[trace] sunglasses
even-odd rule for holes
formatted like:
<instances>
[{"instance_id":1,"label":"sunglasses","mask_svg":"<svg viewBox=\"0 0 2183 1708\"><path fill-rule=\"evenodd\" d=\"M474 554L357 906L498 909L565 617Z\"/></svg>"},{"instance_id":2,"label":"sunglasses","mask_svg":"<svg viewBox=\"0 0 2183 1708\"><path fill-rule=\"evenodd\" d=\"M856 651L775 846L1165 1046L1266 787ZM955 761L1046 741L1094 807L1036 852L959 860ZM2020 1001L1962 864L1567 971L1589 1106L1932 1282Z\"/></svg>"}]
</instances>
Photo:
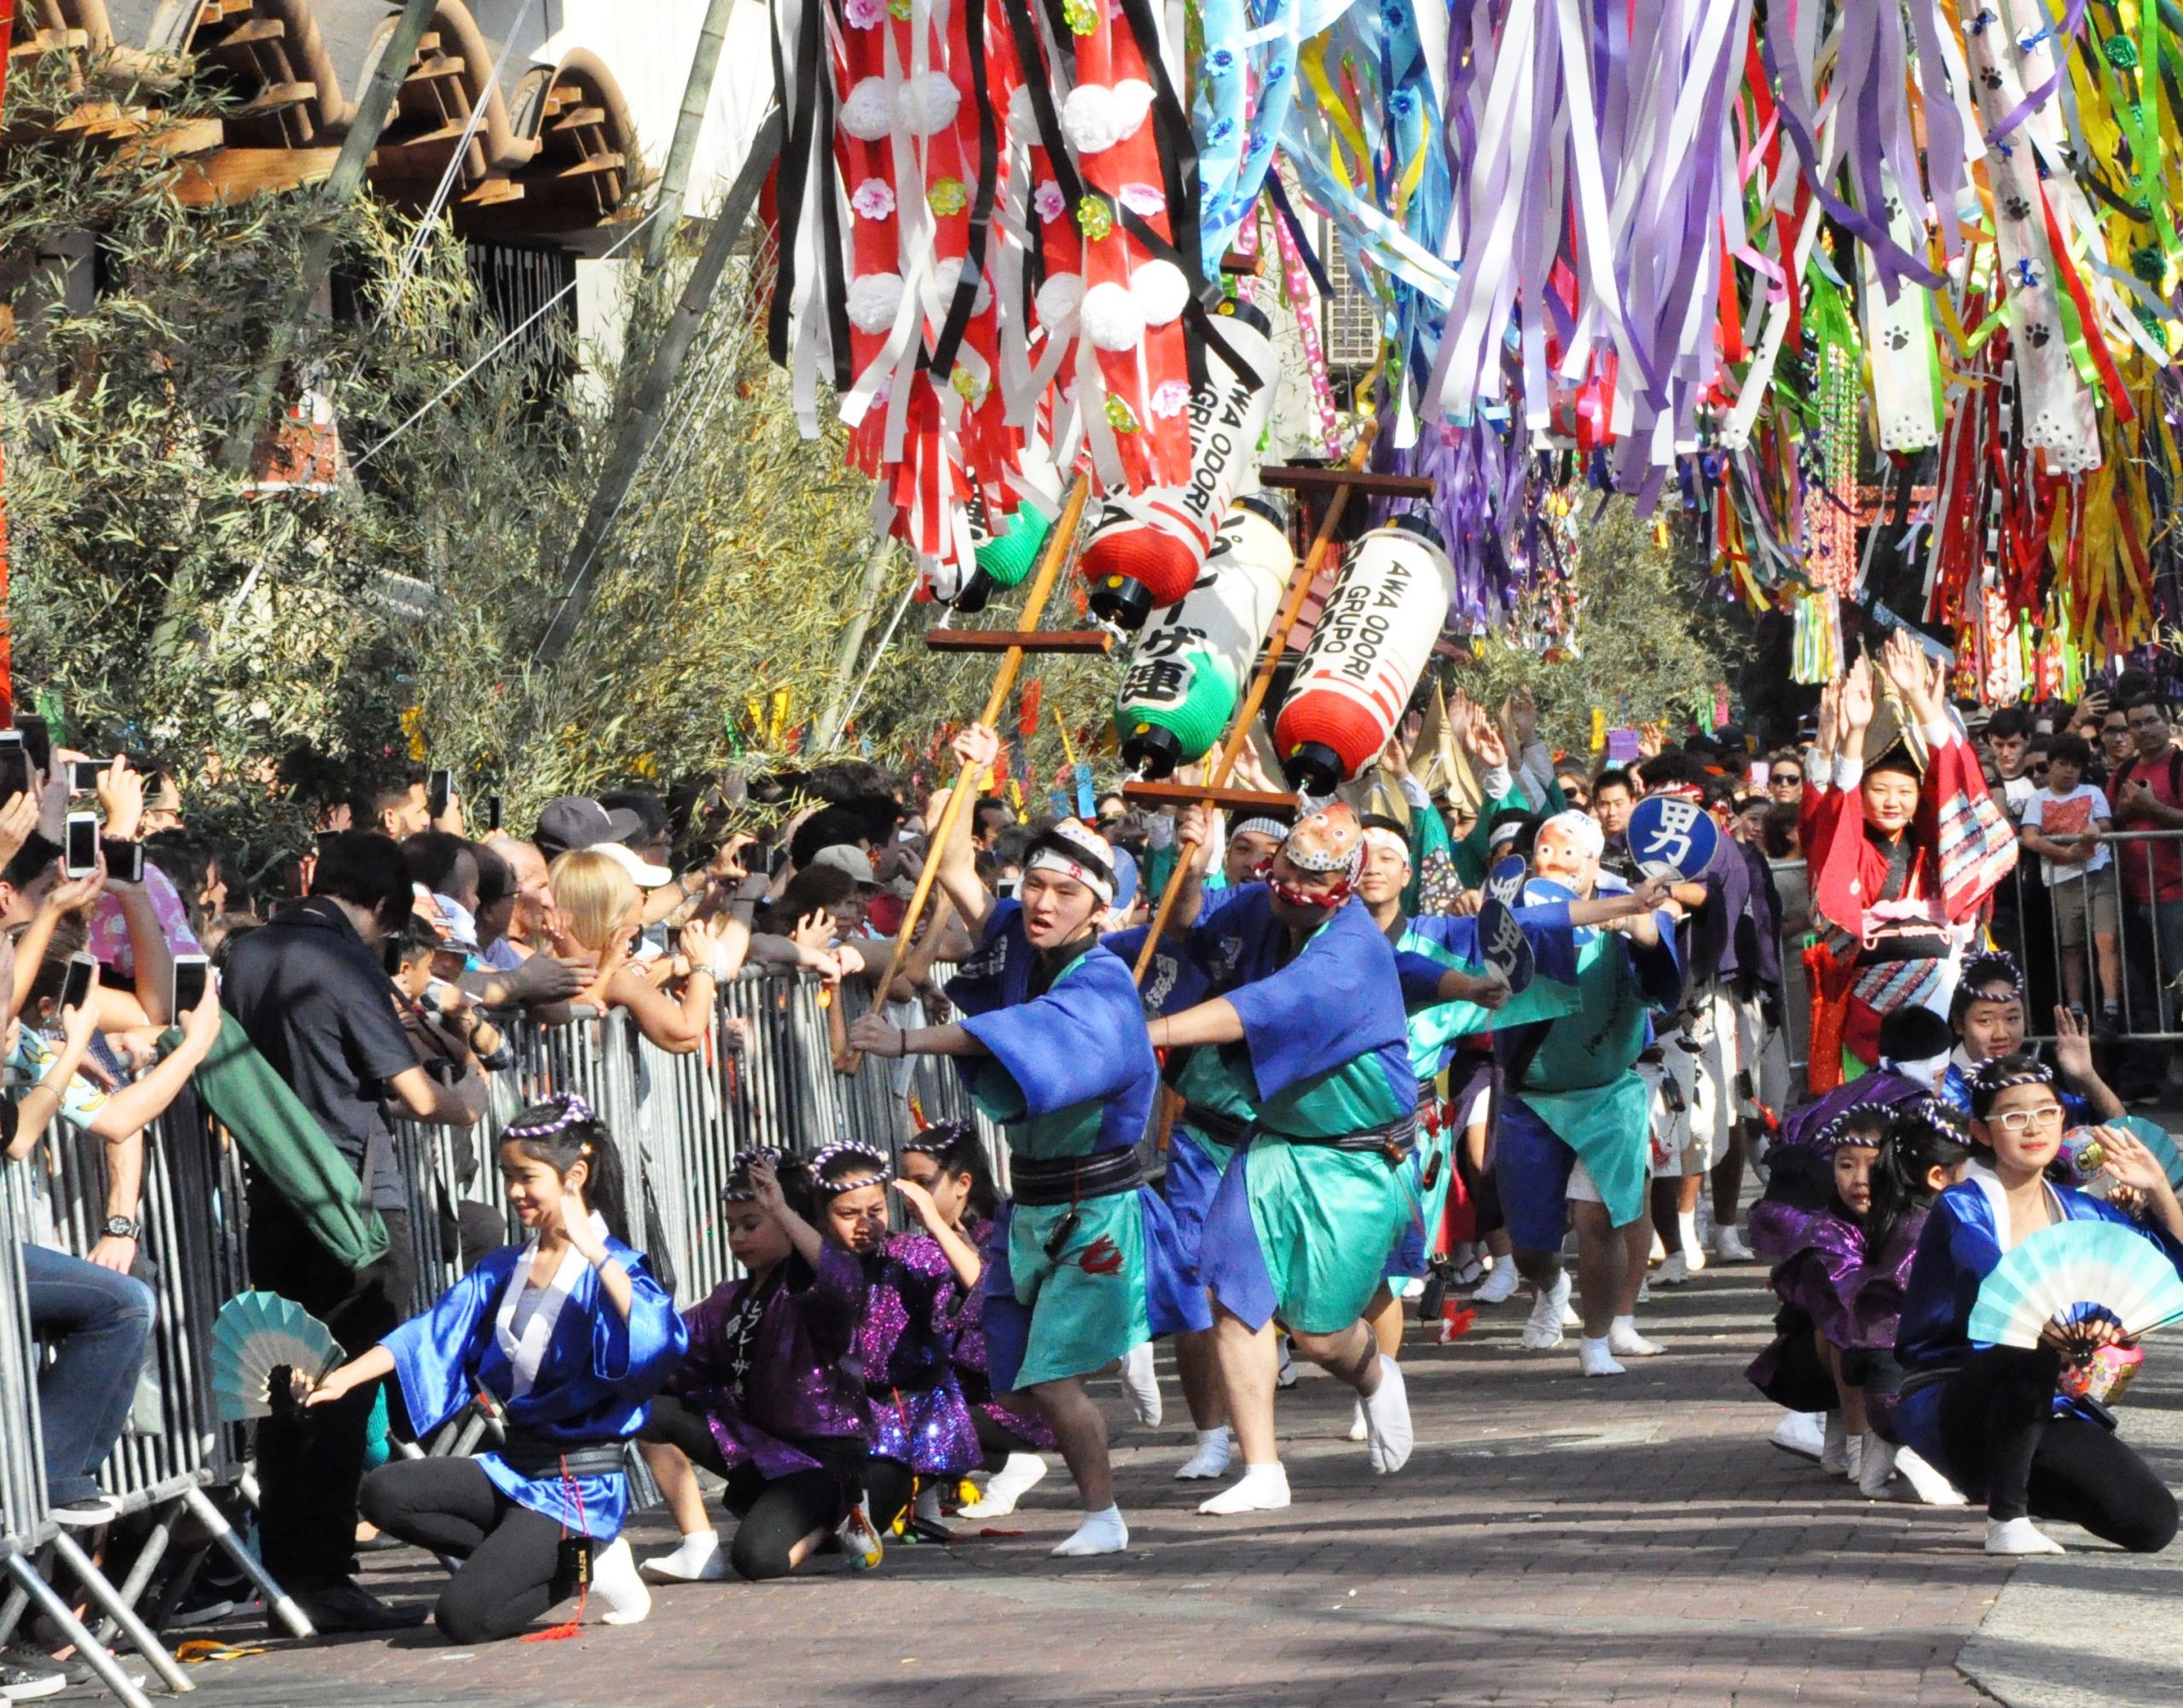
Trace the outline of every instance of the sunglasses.
<instances>
[{"instance_id":1,"label":"sunglasses","mask_svg":"<svg viewBox=\"0 0 2183 1708\"><path fill-rule=\"evenodd\" d=\"M1770 784L1772 787L1796 786L1802 784L1804 779L1801 773L1777 773L1769 779Z\"/></svg>"}]
</instances>

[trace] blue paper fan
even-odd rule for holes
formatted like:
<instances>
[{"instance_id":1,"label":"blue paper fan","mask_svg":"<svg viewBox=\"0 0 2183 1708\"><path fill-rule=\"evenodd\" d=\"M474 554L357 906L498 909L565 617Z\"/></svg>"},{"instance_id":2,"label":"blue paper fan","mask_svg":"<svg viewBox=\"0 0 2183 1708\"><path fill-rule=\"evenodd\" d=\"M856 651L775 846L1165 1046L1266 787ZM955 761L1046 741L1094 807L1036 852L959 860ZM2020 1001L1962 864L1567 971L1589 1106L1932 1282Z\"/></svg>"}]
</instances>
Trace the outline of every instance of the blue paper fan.
<instances>
[{"instance_id":1,"label":"blue paper fan","mask_svg":"<svg viewBox=\"0 0 2183 1708\"><path fill-rule=\"evenodd\" d=\"M2126 1115L2106 1122L2129 1132L2146 1146L2161 1166L2172 1187L2183 1188L2183 1154L2163 1127L2146 1117Z\"/></svg>"},{"instance_id":2,"label":"blue paper fan","mask_svg":"<svg viewBox=\"0 0 2183 1708\"><path fill-rule=\"evenodd\" d=\"M345 1356L327 1328L296 1303L275 1294L262 1291L239 1294L221 1308L213 1324L211 1384L220 1420L232 1423L269 1415L270 1386L276 1370L288 1369L314 1383L342 1363Z\"/></svg>"},{"instance_id":3,"label":"blue paper fan","mask_svg":"<svg viewBox=\"0 0 2183 1708\"><path fill-rule=\"evenodd\" d=\"M2123 1337L2133 1337L2183 1317L2183 1281L2162 1248L2132 1229L2105 1221L2067 1221L2040 1230L2006 1253L1982 1283L1966 1330L1972 1343L2028 1348L2037 1345L2046 1326L2058 1317L2065 1323L2111 1322Z\"/></svg>"}]
</instances>

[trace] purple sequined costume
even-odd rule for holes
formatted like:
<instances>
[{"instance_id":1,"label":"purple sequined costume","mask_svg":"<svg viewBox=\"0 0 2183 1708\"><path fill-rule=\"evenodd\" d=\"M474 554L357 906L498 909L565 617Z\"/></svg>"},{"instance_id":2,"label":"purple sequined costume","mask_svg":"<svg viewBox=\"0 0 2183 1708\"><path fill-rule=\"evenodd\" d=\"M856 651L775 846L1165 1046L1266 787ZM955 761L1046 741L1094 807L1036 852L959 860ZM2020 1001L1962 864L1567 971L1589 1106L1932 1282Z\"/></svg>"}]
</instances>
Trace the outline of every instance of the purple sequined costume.
<instances>
[{"instance_id":1,"label":"purple sequined costume","mask_svg":"<svg viewBox=\"0 0 2183 1708\"><path fill-rule=\"evenodd\" d=\"M763 1298L745 1307L751 1282L747 1277L727 1282L684 1316L691 1339L687 1361L666 1389L704 1415L729 1472L750 1464L768 1480L820 1465L804 1445L866 1439L868 1425L863 1385L848 1364L866 1293L864 1269L852 1253L829 1247L814 1272L797 1257L787 1259L759 1283Z\"/></svg>"},{"instance_id":2,"label":"purple sequined costume","mask_svg":"<svg viewBox=\"0 0 2183 1708\"><path fill-rule=\"evenodd\" d=\"M1752 1206L1747 1220L1753 1249L1775 1264L1769 1282L1781 1302L1802 1310L1833 1346L1844 1348L1856 1344L1850 1307L1851 1295L1866 1265L1863 1236L1856 1225L1830 1211L1813 1212L1763 1199Z\"/></svg>"},{"instance_id":3,"label":"purple sequined costume","mask_svg":"<svg viewBox=\"0 0 2183 1708\"><path fill-rule=\"evenodd\" d=\"M1885 1365L1891 1367L1909 1276L1922 1231L1931 1209L1930 1204L1911 1213L1895 1228L1885 1246L1857 1275L1850 1299L1850 1326L1854 1344L1885 1356ZM1897 1396L1894 1381L1867 1384L1866 1398L1867 1415L1876 1429L1890 1430Z\"/></svg>"},{"instance_id":4,"label":"purple sequined costume","mask_svg":"<svg viewBox=\"0 0 2183 1708\"><path fill-rule=\"evenodd\" d=\"M952 1363L964 1398L972 1407L1033 1450L1057 1450L1057 1441L1049 1424L1035 1407L1017 1395L993 1395L990 1382L983 1316L984 1289L981 1287L962 1290L953 1323ZM988 1219L970 1217L958 1229L961 1236L984 1253L995 1225Z\"/></svg>"},{"instance_id":5,"label":"purple sequined costume","mask_svg":"<svg viewBox=\"0 0 2183 1708\"><path fill-rule=\"evenodd\" d=\"M923 1234L892 1235L880 1250L862 1259L866 1287L865 1311L856 1333L851 1364L865 1379L871 1456L899 1461L923 1477L961 1475L982 1462L975 1428L950 1359L951 1323L960 1288L948 1259L935 1241Z\"/></svg>"}]
</instances>

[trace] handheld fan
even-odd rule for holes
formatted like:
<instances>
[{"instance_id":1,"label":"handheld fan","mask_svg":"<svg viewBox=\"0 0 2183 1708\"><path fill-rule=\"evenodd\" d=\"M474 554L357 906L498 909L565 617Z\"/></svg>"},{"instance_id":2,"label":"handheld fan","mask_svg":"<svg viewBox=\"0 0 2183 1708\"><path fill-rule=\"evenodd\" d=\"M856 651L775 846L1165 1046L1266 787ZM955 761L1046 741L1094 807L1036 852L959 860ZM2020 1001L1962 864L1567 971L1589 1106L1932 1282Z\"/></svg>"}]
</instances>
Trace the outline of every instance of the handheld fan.
<instances>
[{"instance_id":1,"label":"handheld fan","mask_svg":"<svg viewBox=\"0 0 2183 1708\"><path fill-rule=\"evenodd\" d=\"M211 1383L220 1420L228 1423L264 1416L271 1411L270 1391L276 1373L285 1369L315 1382L342 1363L345 1356L326 1326L297 1304L277 1294L262 1291L239 1294L221 1308L213 1324Z\"/></svg>"},{"instance_id":2,"label":"handheld fan","mask_svg":"<svg viewBox=\"0 0 2183 1708\"><path fill-rule=\"evenodd\" d=\"M2183 1187L2183 1154L2163 1127L2148 1118L2134 1115L2122 1115L2106 1123L2129 1132L2151 1150L2172 1186Z\"/></svg>"},{"instance_id":3,"label":"handheld fan","mask_svg":"<svg viewBox=\"0 0 2183 1708\"><path fill-rule=\"evenodd\" d=\"M2121 1338L2129 1339L2183 1317L2183 1280L2160 1248L2129 1228L2104 1221L2068 1221L2039 1230L2007 1252L1983 1282L1968 1323L1968 1337L1975 1343L2032 1348L2051 1320L2082 1326L2083 1336L2065 1336L2063 1352L2073 1363L2082 1363L2096 1350L2090 1332L2094 1323L2110 1323Z\"/></svg>"}]
</instances>

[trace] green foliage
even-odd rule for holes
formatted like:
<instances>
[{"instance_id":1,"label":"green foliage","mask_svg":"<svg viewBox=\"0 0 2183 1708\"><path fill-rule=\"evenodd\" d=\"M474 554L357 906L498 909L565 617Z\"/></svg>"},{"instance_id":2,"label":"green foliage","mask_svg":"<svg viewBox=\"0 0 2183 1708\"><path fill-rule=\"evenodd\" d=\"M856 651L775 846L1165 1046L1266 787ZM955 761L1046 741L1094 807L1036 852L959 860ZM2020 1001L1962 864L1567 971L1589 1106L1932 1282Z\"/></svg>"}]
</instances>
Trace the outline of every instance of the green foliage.
<instances>
[{"instance_id":1,"label":"green foliage","mask_svg":"<svg viewBox=\"0 0 2183 1708\"><path fill-rule=\"evenodd\" d=\"M1710 722L1716 683L1734 680L1747 645L1732 608L1708 588L1703 560L1674 536L1663 547L1629 501L1617 498L1595 520L1588 503L1582 517L1575 580L1579 592L1575 651L1550 658L1491 638L1479 642L1477 661L1456 671L1455 683L1491 705L1518 687L1529 686L1540 711L1542 733L1556 750L1589 752L1593 708L1603 709L1612 727L1659 721L1675 734L1692 720Z\"/></svg>"},{"instance_id":2,"label":"green foliage","mask_svg":"<svg viewBox=\"0 0 2183 1708\"><path fill-rule=\"evenodd\" d=\"M250 872L300 847L318 798L368 792L420 756L456 769L472 795L496 788L516 825L558 792L771 769L835 688L842 634L860 603L870 549L869 482L843 466L840 430L801 437L785 377L766 362L755 263L731 269L698 333L652 449L595 565L592 611L553 669L535 667L536 646L567 585L567 556L633 387L680 289L689 254L640 286L634 258L616 268L628 292L624 363L604 387L567 385L576 353L540 339L507 348L447 228L429 232L397 297L388 290L414 228L367 199L329 215L309 190L197 210L173 199L160 153L20 145L0 153L0 256L32 258L97 242L98 292L62 299L60 268L20 262L0 275L16 331L0 400L14 559L13 620L19 688L57 692L81 745L150 747L181 769L193 816L232 837ZM333 401L347 462L335 491L252 495L217 462L312 222L337 222L339 315L315 315L299 333L284 399L312 385ZM845 749L900 766L924 754L933 730L981 702L993 661L929 657L918 640L933 607L913 605L871 682ZM1097 726L1109 667L1048 670L1045 700L1080 729ZM31 130L77 97L35 61L9 89L10 126ZM867 656L914 574L899 552L878 590ZM216 99L181 84L161 96L174 123L215 111ZM1044 773L1061 763L1050 709L1035 756Z\"/></svg>"}]
</instances>

